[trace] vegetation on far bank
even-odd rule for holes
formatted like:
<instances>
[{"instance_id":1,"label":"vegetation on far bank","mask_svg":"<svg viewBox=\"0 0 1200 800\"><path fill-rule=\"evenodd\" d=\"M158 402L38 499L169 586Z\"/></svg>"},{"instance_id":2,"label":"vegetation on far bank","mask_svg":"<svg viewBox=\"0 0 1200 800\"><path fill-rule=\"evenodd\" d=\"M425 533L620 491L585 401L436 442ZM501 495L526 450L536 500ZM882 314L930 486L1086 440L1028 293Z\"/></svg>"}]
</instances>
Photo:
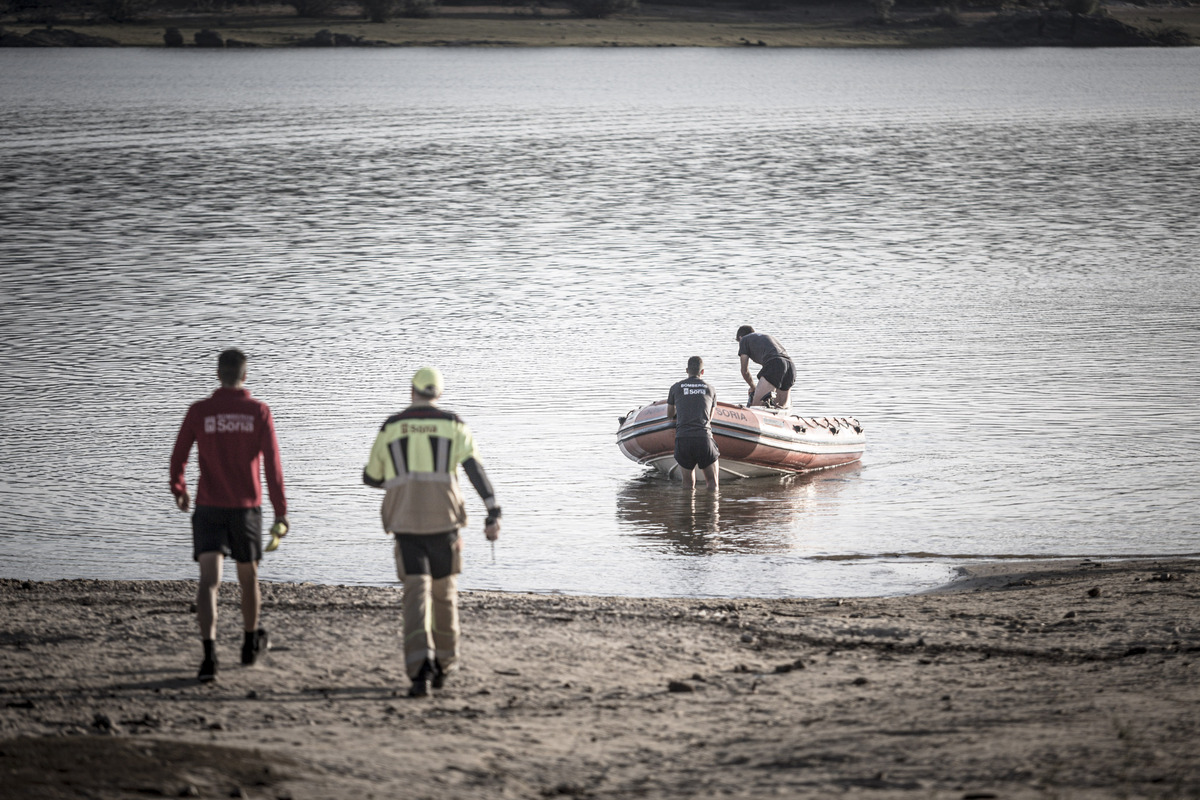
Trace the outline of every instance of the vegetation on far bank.
<instances>
[{"instance_id":1,"label":"vegetation on far bank","mask_svg":"<svg viewBox=\"0 0 1200 800\"><path fill-rule=\"evenodd\" d=\"M251 0L0 0L0 46L148 46L203 47L452 45L761 46L1181 46L1200 42L1200 6L1185 0L1161 4L1091 0L731 0L497 0L482 6L475 0L294 0L266 6Z\"/></svg>"}]
</instances>

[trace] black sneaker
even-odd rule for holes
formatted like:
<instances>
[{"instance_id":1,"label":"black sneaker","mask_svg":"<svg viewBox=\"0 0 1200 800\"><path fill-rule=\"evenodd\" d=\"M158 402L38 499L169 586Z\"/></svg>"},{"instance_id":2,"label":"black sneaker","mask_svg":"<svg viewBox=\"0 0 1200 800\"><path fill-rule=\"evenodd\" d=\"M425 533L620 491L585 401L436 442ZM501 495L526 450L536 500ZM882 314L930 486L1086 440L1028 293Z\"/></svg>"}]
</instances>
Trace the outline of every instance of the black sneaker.
<instances>
[{"instance_id":1,"label":"black sneaker","mask_svg":"<svg viewBox=\"0 0 1200 800\"><path fill-rule=\"evenodd\" d=\"M408 696L412 698L426 697L430 694L431 686L437 673L436 669L427 659L423 664L417 676L413 679L412 684L408 692Z\"/></svg>"},{"instance_id":2,"label":"black sneaker","mask_svg":"<svg viewBox=\"0 0 1200 800\"><path fill-rule=\"evenodd\" d=\"M218 661L215 653L205 657L199 669L198 678L199 682L204 683L208 683L216 681L217 675Z\"/></svg>"},{"instance_id":3,"label":"black sneaker","mask_svg":"<svg viewBox=\"0 0 1200 800\"><path fill-rule=\"evenodd\" d=\"M269 650L269 638L266 629L260 627L254 632L245 632L241 658L243 666L251 666L255 664L258 657Z\"/></svg>"}]
</instances>

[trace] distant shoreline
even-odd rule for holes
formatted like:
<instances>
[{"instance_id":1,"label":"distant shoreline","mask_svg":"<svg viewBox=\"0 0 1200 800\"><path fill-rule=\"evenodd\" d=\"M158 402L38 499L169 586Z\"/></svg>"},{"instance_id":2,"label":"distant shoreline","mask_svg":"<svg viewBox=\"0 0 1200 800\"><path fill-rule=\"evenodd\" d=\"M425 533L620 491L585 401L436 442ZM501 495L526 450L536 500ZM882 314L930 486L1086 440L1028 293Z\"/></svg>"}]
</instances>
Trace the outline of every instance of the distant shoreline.
<instances>
[{"instance_id":1,"label":"distant shoreline","mask_svg":"<svg viewBox=\"0 0 1200 800\"><path fill-rule=\"evenodd\" d=\"M210 45L232 48L325 46L390 47L683 47L912 48L1035 46L1132 46L1185 45L1200 42L1200 6L1143 6L1121 3L1105 4L1097 16L1073 20L1064 12L1004 12L969 10L954 13L934 8L897 8L886 21L873 16L869 5L819 4L774 7L763 4L643 5L635 12L596 20L573 16L565 7L442 5L430 18L394 18L378 24L366 20L356 6L324 19L299 18L290 6L238 6L222 12L149 12L122 25L64 12L49 21L11 13L0 19L0 44L11 47L56 46L166 47L167 28L177 29L182 48L197 48L197 33Z\"/></svg>"}]
</instances>

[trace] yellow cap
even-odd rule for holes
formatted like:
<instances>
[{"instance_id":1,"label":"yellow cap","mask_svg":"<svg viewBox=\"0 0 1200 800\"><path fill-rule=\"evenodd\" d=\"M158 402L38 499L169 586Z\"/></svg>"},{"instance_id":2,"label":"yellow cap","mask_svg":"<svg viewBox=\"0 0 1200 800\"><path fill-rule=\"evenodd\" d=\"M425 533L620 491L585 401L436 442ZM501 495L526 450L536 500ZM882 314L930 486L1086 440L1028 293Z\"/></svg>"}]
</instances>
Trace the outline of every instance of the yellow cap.
<instances>
[{"instance_id":1,"label":"yellow cap","mask_svg":"<svg viewBox=\"0 0 1200 800\"><path fill-rule=\"evenodd\" d=\"M443 380L440 371L434 367L423 367L416 372L412 380L413 389L423 396L434 398L440 396L443 390Z\"/></svg>"}]
</instances>

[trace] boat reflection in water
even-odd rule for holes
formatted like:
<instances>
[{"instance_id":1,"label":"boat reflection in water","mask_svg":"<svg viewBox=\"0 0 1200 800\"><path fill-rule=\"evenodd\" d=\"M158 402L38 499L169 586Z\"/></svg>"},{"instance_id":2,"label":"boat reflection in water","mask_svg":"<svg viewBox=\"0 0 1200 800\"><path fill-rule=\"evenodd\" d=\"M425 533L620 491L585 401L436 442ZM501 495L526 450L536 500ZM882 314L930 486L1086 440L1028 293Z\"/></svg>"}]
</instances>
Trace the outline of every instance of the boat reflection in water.
<instances>
[{"instance_id":1,"label":"boat reflection in water","mask_svg":"<svg viewBox=\"0 0 1200 800\"><path fill-rule=\"evenodd\" d=\"M815 527L804 522L829 514L840 491L861 469L860 462L844 466L777 478L722 482L718 493L711 493L703 488L703 477L695 492L684 490L680 484L650 472L629 481L617 494L617 519L623 530L645 539L649 545L659 545L672 552L688 555L778 553L824 549L804 540L804 532Z\"/></svg>"}]
</instances>

